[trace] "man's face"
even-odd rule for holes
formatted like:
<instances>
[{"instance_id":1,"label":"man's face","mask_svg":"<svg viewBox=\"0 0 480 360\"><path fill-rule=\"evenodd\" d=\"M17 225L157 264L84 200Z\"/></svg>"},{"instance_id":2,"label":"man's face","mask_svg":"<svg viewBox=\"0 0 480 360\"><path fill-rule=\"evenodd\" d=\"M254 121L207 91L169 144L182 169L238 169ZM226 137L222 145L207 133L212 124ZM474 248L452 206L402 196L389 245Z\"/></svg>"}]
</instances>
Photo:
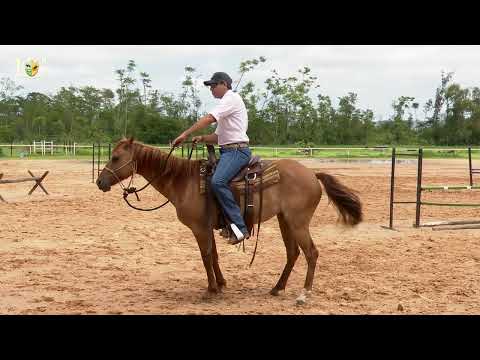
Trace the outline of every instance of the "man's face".
<instances>
[{"instance_id":1,"label":"man's face","mask_svg":"<svg viewBox=\"0 0 480 360\"><path fill-rule=\"evenodd\" d=\"M212 94L214 97L215 98L222 98L224 95L228 90L228 89L225 83L223 82L219 83L210 85L210 89Z\"/></svg>"}]
</instances>

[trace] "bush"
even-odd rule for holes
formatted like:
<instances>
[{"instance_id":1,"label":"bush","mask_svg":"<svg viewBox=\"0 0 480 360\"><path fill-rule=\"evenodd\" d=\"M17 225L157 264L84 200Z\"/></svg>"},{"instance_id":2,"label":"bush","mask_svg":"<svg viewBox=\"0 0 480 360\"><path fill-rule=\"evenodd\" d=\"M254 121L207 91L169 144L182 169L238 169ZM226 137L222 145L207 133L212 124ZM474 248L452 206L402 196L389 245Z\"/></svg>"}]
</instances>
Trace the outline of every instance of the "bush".
<instances>
[{"instance_id":1,"label":"bush","mask_svg":"<svg viewBox=\"0 0 480 360\"><path fill-rule=\"evenodd\" d=\"M294 143L296 147L305 148L310 148L315 147L315 144L313 142L309 142L302 140Z\"/></svg>"}]
</instances>

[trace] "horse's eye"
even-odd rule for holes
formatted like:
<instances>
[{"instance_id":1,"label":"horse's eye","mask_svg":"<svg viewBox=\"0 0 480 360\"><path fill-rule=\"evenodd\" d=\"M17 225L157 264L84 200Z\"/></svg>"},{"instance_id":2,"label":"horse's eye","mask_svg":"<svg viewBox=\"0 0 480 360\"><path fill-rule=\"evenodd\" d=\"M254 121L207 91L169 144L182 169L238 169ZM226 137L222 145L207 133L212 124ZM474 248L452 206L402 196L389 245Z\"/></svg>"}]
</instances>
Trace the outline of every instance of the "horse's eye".
<instances>
[{"instance_id":1,"label":"horse's eye","mask_svg":"<svg viewBox=\"0 0 480 360\"><path fill-rule=\"evenodd\" d=\"M113 162L115 162L119 160L119 157L117 156L113 156L112 159Z\"/></svg>"}]
</instances>

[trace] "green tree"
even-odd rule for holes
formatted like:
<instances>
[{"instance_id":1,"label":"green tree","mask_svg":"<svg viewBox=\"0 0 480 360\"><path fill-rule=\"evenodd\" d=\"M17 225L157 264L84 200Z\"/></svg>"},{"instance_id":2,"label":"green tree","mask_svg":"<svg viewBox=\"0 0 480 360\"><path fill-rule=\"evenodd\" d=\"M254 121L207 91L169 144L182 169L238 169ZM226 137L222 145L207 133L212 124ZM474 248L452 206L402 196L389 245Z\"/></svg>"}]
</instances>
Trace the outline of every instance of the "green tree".
<instances>
[{"instance_id":1,"label":"green tree","mask_svg":"<svg viewBox=\"0 0 480 360\"><path fill-rule=\"evenodd\" d=\"M195 76L196 69L187 65L184 69L185 71L185 77L182 83L182 87L183 91L180 98L183 104L182 108L185 112L182 117L185 119L184 123L184 127L190 127L194 122L198 120L199 116L199 110L201 106L201 101L199 96L198 81L199 76Z\"/></svg>"},{"instance_id":2,"label":"green tree","mask_svg":"<svg viewBox=\"0 0 480 360\"><path fill-rule=\"evenodd\" d=\"M144 106L147 106L147 89L151 89L151 79L149 78L149 74L145 72L140 72L141 81L142 83L144 92L143 99Z\"/></svg>"}]
</instances>

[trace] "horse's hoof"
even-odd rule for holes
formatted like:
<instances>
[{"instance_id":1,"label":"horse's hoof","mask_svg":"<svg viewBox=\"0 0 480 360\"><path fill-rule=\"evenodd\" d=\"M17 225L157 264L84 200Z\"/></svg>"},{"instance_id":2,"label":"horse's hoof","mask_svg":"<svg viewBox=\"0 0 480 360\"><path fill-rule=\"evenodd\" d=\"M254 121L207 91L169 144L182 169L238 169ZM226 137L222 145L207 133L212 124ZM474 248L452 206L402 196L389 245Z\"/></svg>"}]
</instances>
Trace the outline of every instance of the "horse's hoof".
<instances>
[{"instance_id":1,"label":"horse's hoof","mask_svg":"<svg viewBox=\"0 0 480 360\"><path fill-rule=\"evenodd\" d=\"M284 289L280 289L274 288L270 291L270 295L275 296L279 296L285 294L285 290Z\"/></svg>"},{"instance_id":2,"label":"horse's hoof","mask_svg":"<svg viewBox=\"0 0 480 360\"><path fill-rule=\"evenodd\" d=\"M219 289L217 288L208 288L204 293L202 296L203 301L204 300L208 300L213 298L219 293Z\"/></svg>"},{"instance_id":3,"label":"horse's hoof","mask_svg":"<svg viewBox=\"0 0 480 360\"><path fill-rule=\"evenodd\" d=\"M305 304L306 304L307 300L306 296L303 294L299 296L296 300L296 305L301 306Z\"/></svg>"},{"instance_id":4,"label":"horse's hoof","mask_svg":"<svg viewBox=\"0 0 480 360\"><path fill-rule=\"evenodd\" d=\"M207 289L207 293L213 294L217 294L219 292L219 288L217 287L213 287L215 288L209 288Z\"/></svg>"},{"instance_id":5,"label":"horse's hoof","mask_svg":"<svg viewBox=\"0 0 480 360\"><path fill-rule=\"evenodd\" d=\"M299 297L297 297L296 301L296 305L301 306L306 304L307 302L307 297L311 295L311 291L308 291L304 289L302 289L302 291Z\"/></svg>"}]
</instances>

